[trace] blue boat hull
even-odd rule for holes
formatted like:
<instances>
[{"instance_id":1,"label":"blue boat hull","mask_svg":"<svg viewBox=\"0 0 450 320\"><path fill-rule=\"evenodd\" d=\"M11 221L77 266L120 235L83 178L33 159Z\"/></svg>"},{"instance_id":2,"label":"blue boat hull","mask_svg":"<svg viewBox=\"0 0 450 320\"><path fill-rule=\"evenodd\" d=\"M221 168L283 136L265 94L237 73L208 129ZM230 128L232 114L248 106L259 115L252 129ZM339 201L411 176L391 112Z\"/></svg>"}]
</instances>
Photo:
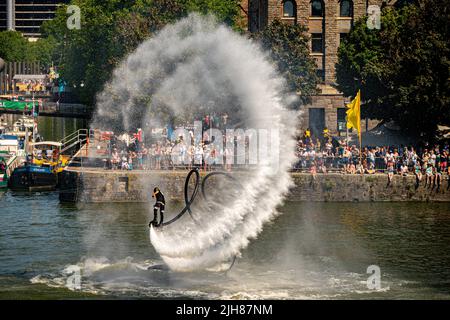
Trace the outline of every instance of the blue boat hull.
<instances>
[{"instance_id":1,"label":"blue boat hull","mask_svg":"<svg viewBox=\"0 0 450 320\"><path fill-rule=\"evenodd\" d=\"M20 191L51 191L56 189L57 183L57 174L51 171L50 168L35 166L26 166L22 167L16 168L9 179L9 188L13 190Z\"/></svg>"}]
</instances>

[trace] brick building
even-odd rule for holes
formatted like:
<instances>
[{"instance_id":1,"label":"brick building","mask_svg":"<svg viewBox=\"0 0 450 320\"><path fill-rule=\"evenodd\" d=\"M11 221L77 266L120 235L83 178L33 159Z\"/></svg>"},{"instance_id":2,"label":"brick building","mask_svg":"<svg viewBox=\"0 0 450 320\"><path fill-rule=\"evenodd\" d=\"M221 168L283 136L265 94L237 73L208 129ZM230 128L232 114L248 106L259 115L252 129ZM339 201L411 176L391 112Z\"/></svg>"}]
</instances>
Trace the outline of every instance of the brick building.
<instances>
[{"instance_id":1,"label":"brick building","mask_svg":"<svg viewBox=\"0 0 450 320\"><path fill-rule=\"evenodd\" d=\"M247 0L243 0L241 6L247 17L247 27L250 32L255 32L262 29L276 17L287 23L299 23L307 26L309 31L311 56L317 61L317 72L322 81L319 86L320 94L312 97L311 104L306 106L301 126L303 128L309 127L315 134L320 134L325 126L334 134L345 133L345 105L350 99L345 97L334 88L335 78L335 65L338 60L337 54L340 41L346 37L352 26L354 21L365 15L369 6L374 5L382 6L386 1L380 0ZM368 120L362 120L362 130L371 129L376 122Z\"/></svg>"}]
</instances>

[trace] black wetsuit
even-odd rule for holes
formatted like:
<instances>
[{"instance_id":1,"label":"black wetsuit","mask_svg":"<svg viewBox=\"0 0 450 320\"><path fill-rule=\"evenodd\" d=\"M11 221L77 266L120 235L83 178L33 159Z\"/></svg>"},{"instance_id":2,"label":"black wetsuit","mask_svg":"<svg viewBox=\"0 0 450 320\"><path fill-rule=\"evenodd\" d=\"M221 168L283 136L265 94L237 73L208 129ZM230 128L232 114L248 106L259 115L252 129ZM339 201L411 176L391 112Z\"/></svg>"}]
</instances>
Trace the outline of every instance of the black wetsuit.
<instances>
[{"instance_id":1,"label":"black wetsuit","mask_svg":"<svg viewBox=\"0 0 450 320\"><path fill-rule=\"evenodd\" d=\"M158 227L162 225L164 217L165 201L164 195L163 195L161 191L158 191L154 196L156 197L156 201L154 205L154 217L152 223L156 226ZM161 222L157 223L157 217L158 207L160 211L160 221Z\"/></svg>"}]
</instances>

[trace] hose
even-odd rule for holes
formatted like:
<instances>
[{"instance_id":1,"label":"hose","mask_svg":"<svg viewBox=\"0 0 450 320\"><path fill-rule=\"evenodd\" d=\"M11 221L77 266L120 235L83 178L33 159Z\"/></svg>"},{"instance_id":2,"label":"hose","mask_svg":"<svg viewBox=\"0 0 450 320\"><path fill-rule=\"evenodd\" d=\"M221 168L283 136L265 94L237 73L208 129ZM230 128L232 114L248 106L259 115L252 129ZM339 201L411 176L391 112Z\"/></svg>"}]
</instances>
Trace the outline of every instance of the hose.
<instances>
[{"instance_id":1,"label":"hose","mask_svg":"<svg viewBox=\"0 0 450 320\"><path fill-rule=\"evenodd\" d=\"M184 187L184 198L185 206L175 217L168 221L161 224L158 228L162 226L167 226L175 222L183 216L187 212L196 224L200 224L194 217L191 208L191 206L198 194L199 186L201 186L201 192L203 197L207 202L207 196L205 190L206 181L213 176L220 175L224 176L235 183L236 185L240 186L239 182L231 175L228 173L220 171L212 172L205 176L200 185L200 175L197 168L190 171L186 177ZM195 182L194 189L189 197L188 190L189 192L189 184L190 180L193 175L195 175ZM228 272L234 265L236 261L237 256L235 255L232 261L230 266L226 272Z\"/></svg>"}]
</instances>

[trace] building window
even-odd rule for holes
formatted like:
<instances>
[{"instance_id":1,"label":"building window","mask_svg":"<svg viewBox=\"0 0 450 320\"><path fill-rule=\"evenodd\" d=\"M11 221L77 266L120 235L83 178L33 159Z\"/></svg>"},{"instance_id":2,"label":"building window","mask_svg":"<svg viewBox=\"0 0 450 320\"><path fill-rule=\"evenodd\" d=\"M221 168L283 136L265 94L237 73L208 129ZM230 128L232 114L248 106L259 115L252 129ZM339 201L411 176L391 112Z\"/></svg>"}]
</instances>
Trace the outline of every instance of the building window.
<instances>
[{"instance_id":1,"label":"building window","mask_svg":"<svg viewBox=\"0 0 450 320\"><path fill-rule=\"evenodd\" d=\"M287 0L283 2L283 18L294 18L296 9L295 2L293 1Z\"/></svg>"},{"instance_id":2,"label":"building window","mask_svg":"<svg viewBox=\"0 0 450 320\"><path fill-rule=\"evenodd\" d=\"M353 17L353 5L352 1L348 0L341 0L340 3L340 17Z\"/></svg>"},{"instance_id":3,"label":"building window","mask_svg":"<svg viewBox=\"0 0 450 320\"><path fill-rule=\"evenodd\" d=\"M345 108L338 108L337 111L337 130L340 132L345 132L346 130L346 113L347 109Z\"/></svg>"},{"instance_id":4,"label":"building window","mask_svg":"<svg viewBox=\"0 0 450 320\"><path fill-rule=\"evenodd\" d=\"M321 33L313 33L311 36L311 49L312 53L323 53L323 34Z\"/></svg>"},{"instance_id":5,"label":"building window","mask_svg":"<svg viewBox=\"0 0 450 320\"><path fill-rule=\"evenodd\" d=\"M314 17L324 17L324 6L323 1L319 0L315 0L311 1L311 16Z\"/></svg>"}]
</instances>

